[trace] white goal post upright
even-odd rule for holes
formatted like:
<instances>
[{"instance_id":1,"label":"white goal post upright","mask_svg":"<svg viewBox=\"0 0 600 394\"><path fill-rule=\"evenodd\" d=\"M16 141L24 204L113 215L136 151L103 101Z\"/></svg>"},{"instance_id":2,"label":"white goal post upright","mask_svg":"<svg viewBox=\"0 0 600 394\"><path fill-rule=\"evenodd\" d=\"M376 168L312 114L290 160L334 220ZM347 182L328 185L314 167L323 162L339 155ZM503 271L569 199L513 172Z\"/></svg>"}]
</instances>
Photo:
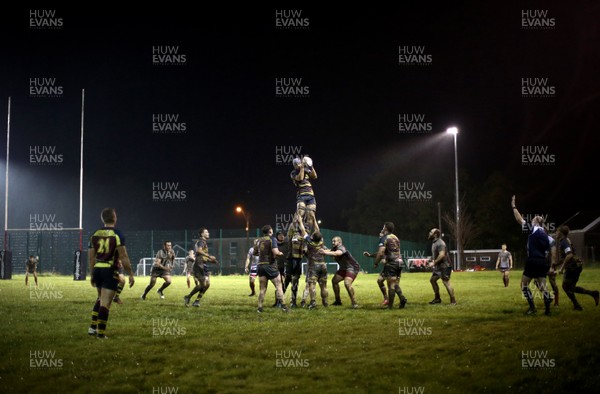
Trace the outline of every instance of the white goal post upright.
<instances>
[{"instance_id":1,"label":"white goal post upright","mask_svg":"<svg viewBox=\"0 0 600 394\"><path fill-rule=\"evenodd\" d=\"M81 251L83 247L83 164L84 152L83 148L84 136L84 107L85 89L82 89L81 98L81 113L80 146L79 188L79 220L78 227L74 228L70 228L50 229L54 231L61 230L79 230L79 251ZM31 228L8 228L8 213L9 191L9 163L10 141L10 126L11 104L11 98L9 95L8 100L7 131L6 158L5 181L5 196L4 219L4 250L8 249L8 231L31 231ZM45 231L45 229L37 229L34 231Z\"/></svg>"}]
</instances>

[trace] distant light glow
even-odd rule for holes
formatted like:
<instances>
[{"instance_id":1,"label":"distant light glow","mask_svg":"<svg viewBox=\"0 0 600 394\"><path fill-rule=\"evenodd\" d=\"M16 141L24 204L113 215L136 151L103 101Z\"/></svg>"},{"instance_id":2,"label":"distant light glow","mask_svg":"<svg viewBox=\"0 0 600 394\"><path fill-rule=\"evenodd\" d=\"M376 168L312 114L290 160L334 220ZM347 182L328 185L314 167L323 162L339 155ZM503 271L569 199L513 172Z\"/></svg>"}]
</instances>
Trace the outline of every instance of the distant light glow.
<instances>
[{"instance_id":1,"label":"distant light glow","mask_svg":"<svg viewBox=\"0 0 600 394\"><path fill-rule=\"evenodd\" d=\"M455 135L458 134L458 128L456 127L449 127L446 131L447 133Z\"/></svg>"}]
</instances>

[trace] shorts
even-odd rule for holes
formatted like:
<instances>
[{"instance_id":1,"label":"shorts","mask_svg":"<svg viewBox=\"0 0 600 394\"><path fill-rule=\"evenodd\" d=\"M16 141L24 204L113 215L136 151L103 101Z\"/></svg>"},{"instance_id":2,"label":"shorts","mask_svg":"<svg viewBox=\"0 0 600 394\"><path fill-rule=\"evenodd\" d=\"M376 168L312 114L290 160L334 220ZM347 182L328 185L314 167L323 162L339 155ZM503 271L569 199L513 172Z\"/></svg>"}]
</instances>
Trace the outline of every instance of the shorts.
<instances>
[{"instance_id":1,"label":"shorts","mask_svg":"<svg viewBox=\"0 0 600 394\"><path fill-rule=\"evenodd\" d=\"M257 265L252 265L254 266L251 266L249 273L251 277L255 278L256 277L258 272L258 268Z\"/></svg>"},{"instance_id":2,"label":"shorts","mask_svg":"<svg viewBox=\"0 0 600 394\"><path fill-rule=\"evenodd\" d=\"M313 265L308 267L307 277L307 281L311 281L320 282L325 281L326 283L327 277L327 268L326 264L315 264Z\"/></svg>"},{"instance_id":3,"label":"shorts","mask_svg":"<svg viewBox=\"0 0 600 394\"><path fill-rule=\"evenodd\" d=\"M340 270L336 271L335 275L338 275L342 277L343 278L350 278L353 280L355 279L357 275L358 274L351 270Z\"/></svg>"},{"instance_id":4,"label":"shorts","mask_svg":"<svg viewBox=\"0 0 600 394\"><path fill-rule=\"evenodd\" d=\"M192 272L194 278L198 280L202 281L209 277L209 273L206 269L202 268L195 268Z\"/></svg>"},{"instance_id":5,"label":"shorts","mask_svg":"<svg viewBox=\"0 0 600 394\"><path fill-rule=\"evenodd\" d=\"M546 259L532 259L528 258L525 263L523 275L529 278L539 278L546 277L549 270L549 266Z\"/></svg>"},{"instance_id":6,"label":"shorts","mask_svg":"<svg viewBox=\"0 0 600 394\"><path fill-rule=\"evenodd\" d=\"M95 284L96 288L103 288L116 291L118 287L119 281L118 276L118 272L111 268L94 268L92 278Z\"/></svg>"},{"instance_id":7,"label":"shorts","mask_svg":"<svg viewBox=\"0 0 600 394\"><path fill-rule=\"evenodd\" d=\"M381 274L382 277L387 278L395 277L400 278L402 269L399 265L395 264L391 264L387 263L389 264L385 264L383 270Z\"/></svg>"},{"instance_id":8,"label":"shorts","mask_svg":"<svg viewBox=\"0 0 600 394\"><path fill-rule=\"evenodd\" d=\"M582 266L580 265L573 265L565 269L563 280L568 280L577 283L579 279L580 275L582 271Z\"/></svg>"},{"instance_id":9,"label":"shorts","mask_svg":"<svg viewBox=\"0 0 600 394\"><path fill-rule=\"evenodd\" d=\"M34 274L36 270L33 268L29 269L31 268L26 268L26 273L33 274Z\"/></svg>"},{"instance_id":10,"label":"shorts","mask_svg":"<svg viewBox=\"0 0 600 394\"><path fill-rule=\"evenodd\" d=\"M151 271L151 277L166 278L164 277L169 276L171 275L170 272L162 269L154 269L154 267Z\"/></svg>"},{"instance_id":11,"label":"shorts","mask_svg":"<svg viewBox=\"0 0 600 394\"><path fill-rule=\"evenodd\" d=\"M269 264L259 264L258 267L258 276L261 277L267 277L267 279L273 279L277 278L280 274L279 270L276 266Z\"/></svg>"},{"instance_id":12,"label":"shorts","mask_svg":"<svg viewBox=\"0 0 600 394\"><path fill-rule=\"evenodd\" d=\"M440 263L442 264L435 265L433 268L432 278L436 277L440 278L444 281L446 281L450 280L451 275L452 271L452 267L447 263Z\"/></svg>"},{"instance_id":13,"label":"shorts","mask_svg":"<svg viewBox=\"0 0 600 394\"><path fill-rule=\"evenodd\" d=\"M314 195L298 195L297 198L297 202L298 204L302 203L306 206L312 205L316 207L316 200Z\"/></svg>"},{"instance_id":14,"label":"shorts","mask_svg":"<svg viewBox=\"0 0 600 394\"><path fill-rule=\"evenodd\" d=\"M510 271L510 268L508 267L502 267L502 266L499 268L500 272L504 273L505 272Z\"/></svg>"}]
</instances>

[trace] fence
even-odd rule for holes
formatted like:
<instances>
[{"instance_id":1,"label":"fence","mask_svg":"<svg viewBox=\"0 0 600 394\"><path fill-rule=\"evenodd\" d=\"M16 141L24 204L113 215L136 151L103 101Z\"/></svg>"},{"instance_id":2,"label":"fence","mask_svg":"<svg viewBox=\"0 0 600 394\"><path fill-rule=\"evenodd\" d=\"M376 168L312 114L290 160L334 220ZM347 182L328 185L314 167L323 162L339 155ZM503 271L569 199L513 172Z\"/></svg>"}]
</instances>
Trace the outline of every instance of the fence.
<instances>
[{"instance_id":1,"label":"fence","mask_svg":"<svg viewBox=\"0 0 600 394\"><path fill-rule=\"evenodd\" d=\"M79 231L63 230L54 231L9 231L6 248L3 244L3 249L12 250L13 274L23 274L25 270L25 262L30 254L39 256L38 272L69 275L73 274L73 254L79 247ZM164 241L171 241L177 258L185 258L188 250L192 249L198 238L198 230L150 230L146 231L124 231L126 246L135 271L143 258L147 265L151 259L162 246ZM209 253L217 257L219 264L211 268L213 273L222 275L243 274L248 247L254 239L260 236L260 229L251 229L247 235L245 230L217 229L209 229L210 237L208 243ZM379 238L374 236L344 232L326 229L321 229L326 245L330 247L333 236L341 236L343 243L359 263L365 272L374 272L373 259L362 256L363 251L376 252ZM427 257L430 249L430 244L401 241L402 256L405 262L410 259ZM83 261L87 264L86 257L87 241L92 233L83 231ZM334 260L328 257L328 263Z\"/></svg>"}]
</instances>

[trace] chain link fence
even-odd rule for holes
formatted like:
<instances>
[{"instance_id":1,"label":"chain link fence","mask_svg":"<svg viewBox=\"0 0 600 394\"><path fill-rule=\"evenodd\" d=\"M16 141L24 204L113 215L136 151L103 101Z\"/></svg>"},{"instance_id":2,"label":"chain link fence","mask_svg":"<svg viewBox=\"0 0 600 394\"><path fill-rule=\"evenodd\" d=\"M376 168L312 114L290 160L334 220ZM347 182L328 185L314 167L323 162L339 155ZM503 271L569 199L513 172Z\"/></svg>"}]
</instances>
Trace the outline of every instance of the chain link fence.
<instances>
[{"instance_id":1,"label":"chain link fence","mask_svg":"<svg viewBox=\"0 0 600 394\"><path fill-rule=\"evenodd\" d=\"M55 231L10 231L7 235L7 249L12 252L12 273L22 275L25 271L25 263L30 255L39 256L38 273L73 274L74 253L80 246L80 234L78 230L57 230ZM157 251L161 249L165 241L170 241L176 254L178 261L182 261L198 239L198 230L150 230L146 231L124 231L126 246L134 269L139 275L143 270L143 264L146 264L146 272L149 272L149 266ZM210 237L208 241L209 253L217 257L219 264L211 268L213 273L224 275L243 274L248 249L254 239L260 236L260 229L256 228L248 231L237 229L209 229ZM331 247L331 239L335 236L340 236L345 246L360 264L364 272L374 272L373 259L362 256L363 251L375 252L377 250L379 237L325 229L321 229L326 246ZM401 240L401 249L403 260L426 258L430 252L430 244ZM91 233L84 231L82 237L83 262L87 265L87 244ZM175 274L181 274L184 269L180 266L176 268ZM334 262L328 256L328 261Z\"/></svg>"}]
</instances>

